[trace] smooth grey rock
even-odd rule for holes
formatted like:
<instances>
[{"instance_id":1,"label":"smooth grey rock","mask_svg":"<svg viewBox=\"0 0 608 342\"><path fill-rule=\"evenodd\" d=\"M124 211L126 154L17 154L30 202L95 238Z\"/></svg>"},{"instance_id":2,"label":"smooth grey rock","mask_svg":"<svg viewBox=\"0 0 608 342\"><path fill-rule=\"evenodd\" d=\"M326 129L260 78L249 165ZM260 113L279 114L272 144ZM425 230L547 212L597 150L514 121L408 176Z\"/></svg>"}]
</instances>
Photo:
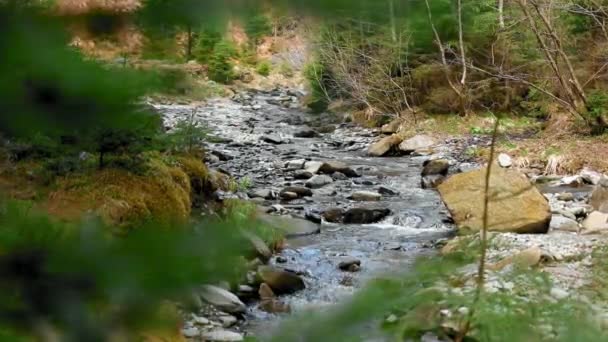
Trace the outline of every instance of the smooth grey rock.
<instances>
[{"instance_id":1,"label":"smooth grey rock","mask_svg":"<svg viewBox=\"0 0 608 342\"><path fill-rule=\"evenodd\" d=\"M237 319L236 317L228 315L229 316L222 316L218 317L219 320L224 328L228 328L236 324L238 320Z\"/></svg>"},{"instance_id":2,"label":"smooth grey rock","mask_svg":"<svg viewBox=\"0 0 608 342\"><path fill-rule=\"evenodd\" d=\"M596 211L590 214L582 223L584 229L583 232L584 234L588 234L605 233L608 229L608 214Z\"/></svg>"},{"instance_id":3,"label":"smooth grey rock","mask_svg":"<svg viewBox=\"0 0 608 342\"><path fill-rule=\"evenodd\" d=\"M400 150L406 153L411 153L417 150L424 150L430 148L436 144L435 140L431 137L426 135L419 135L403 141L399 146Z\"/></svg>"},{"instance_id":4,"label":"smooth grey rock","mask_svg":"<svg viewBox=\"0 0 608 342\"><path fill-rule=\"evenodd\" d=\"M324 163L323 162L315 161L307 161L304 166L305 170L313 174L315 174L319 173L320 170Z\"/></svg>"},{"instance_id":5,"label":"smooth grey rock","mask_svg":"<svg viewBox=\"0 0 608 342\"><path fill-rule=\"evenodd\" d=\"M214 306L220 310L230 313L243 313L246 311L246 307L244 303L235 295L228 291L216 286L210 285L206 285L202 287L201 296L206 302Z\"/></svg>"},{"instance_id":6,"label":"smooth grey rock","mask_svg":"<svg viewBox=\"0 0 608 342\"><path fill-rule=\"evenodd\" d=\"M597 185L601 181L602 177L605 177L600 173L586 168L581 171L580 175L586 183L593 185Z\"/></svg>"},{"instance_id":7,"label":"smooth grey rock","mask_svg":"<svg viewBox=\"0 0 608 342\"><path fill-rule=\"evenodd\" d=\"M217 342L237 342L245 340L242 335L238 333L230 331L224 330L215 330L206 332L201 335L204 341Z\"/></svg>"},{"instance_id":8,"label":"smooth grey rock","mask_svg":"<svg viewBox=\"0 0 608 342\"><path fill-rule=\"evenodd\" d=\"M265 224L272 228L278 229L284 233L286 237L295 237L316 234L320 232L320 225L309 221L304 219L297 218L293 218L288 216L279 216L263 215L258 218Z\"/></svg>"},{"instance_id":9,"label":"smooth grey rock","mask_svg":"<svg viewBox=\"0 0 608 342\"><path fill-rule=\"evenodd\" d=\"M289 170L299 170L304 168L304 164L306 163L306 160L302 159L298 159L296 160L292 160L285 163L285 168L287 168Z\"/></svg>"},{"instance_id":10,"label":"smooth grey rock","mask_svg":"<svg viewBox=\"0 0 608 342\"><path fill-rule=\"evenodd\" d=\"M194 327L189 327L191 328L186 328L181 330L183 336L188 338L192 338L196 337L200 335L200 332L198 328Z\"/></svg>"},{"instance_id":11,"label":"smooth grey rock","mask_svg":"<svg viewBox=\"0 0 608 342\"><path fill-rule=\"evenodd\" d=\"M262 198L268 200L272 200L277 198L276 193L273 191L269 189L257 189L250 191L247 195L251 198Z\"/></svg>"},{"instance_id":12,"label":"smooth grey rock","mask_svg":"<svg viewBox=\"0 0 608 342\"><path fill-rule=\"evenodd\" d=\"M500 153L497 159L499 167L507 168L511 167L513 165L512 158L508 155L504 153Z\"/></svg>"},{"instance_id":13,"label":"smooth grey rock","mask_svg":"<svg viewBox=\"0 0 608 342\"><path fill-rule=\"evenodd\" d=\"M381 200L382 196L381 194L375 192L367 191L356 191L351 194L348 198L353 200L356 201L377 201Z\"/></svg>"},{"instance_id":14,"label":"smooth grey rock","mask_svg":"<svg viewBox=\"0 0 608 342\"><path fill-rule=\"evenodd\" d=\"M316 175L310 179L305 183L306 187L314 189L322 188L324 186L333 183L333 180L330 176L326 175Z\"/></svg>"},{"instance_id":15,"label":"smooth grey rock","mask_svg":"<svg viewBox=\"0 0 608 342\"><path fill-rule=\"evenodd\" d=\"M578 222L570 218L565 217L560 215L553 215L550 226L551 231L561 231L574 232L578 232L579 228Z\"/></svg>"}]
</instances>

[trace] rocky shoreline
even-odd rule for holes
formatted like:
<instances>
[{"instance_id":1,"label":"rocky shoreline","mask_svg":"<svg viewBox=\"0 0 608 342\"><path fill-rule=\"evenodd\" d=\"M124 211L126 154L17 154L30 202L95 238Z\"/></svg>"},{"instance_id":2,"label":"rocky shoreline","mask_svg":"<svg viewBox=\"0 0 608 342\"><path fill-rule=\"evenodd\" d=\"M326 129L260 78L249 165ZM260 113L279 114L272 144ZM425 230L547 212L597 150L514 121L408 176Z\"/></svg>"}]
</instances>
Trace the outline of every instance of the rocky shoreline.
<instances>
[{"instance_id":1,"label":"rocky shoreline","mask_svg":"<svg viewBox=\"0 0 608 342\"><path fill-rule=\"evenodd\" d=\"M258 203L262 218L288 236L287 247L274 257L255 237L250 238L262 258L251 261L251 270L243 283L235 285L208 286L196 294L199 309L197 313L187 315L183 333L186 338L214 341L241 341L245 335L265 330L284 313L329 305L351 296L356 289L383 272L402 271L420 255L431 254L454 232L453 220L460 221L446 210L435 189L451 176L480 168L462 152L472 144L488 145L487 138L452 138L438 142L427 136L416 136L409 139L396 138L390 126L377 130L359 128L354 124L339 122L328 116L309 117L299 109L299 93L285 90L239 93L231 100L214 100L202 106L156 106L164 113L168 128L194 111L197 120L208 124L219 139L209 144L208 164L237 179L246 180L247 186L233 194L217 194L218 198L235 197ZM525 172L544 194L551 224L543 234L494 233L488 256L491 263L498 266L487 283L488 291L509 291L508 266L523 258L529 266L538 267L551 275L556 285L552 293L561 298L572 295L583 285L593 262L591 252L604 241L601 234L606 221L600 212L605 209L606 194L591 195L593 188L603 189L602 175L587 170L576 177L541 177L537 169L508 172ZM497 167L506 170L516 169L509 156L500 155ZM443 253L454 252L454 246L463 247L456 238L443 247ZM464 287L475 285L469 281Z\"/></svg>"}]
</instances>

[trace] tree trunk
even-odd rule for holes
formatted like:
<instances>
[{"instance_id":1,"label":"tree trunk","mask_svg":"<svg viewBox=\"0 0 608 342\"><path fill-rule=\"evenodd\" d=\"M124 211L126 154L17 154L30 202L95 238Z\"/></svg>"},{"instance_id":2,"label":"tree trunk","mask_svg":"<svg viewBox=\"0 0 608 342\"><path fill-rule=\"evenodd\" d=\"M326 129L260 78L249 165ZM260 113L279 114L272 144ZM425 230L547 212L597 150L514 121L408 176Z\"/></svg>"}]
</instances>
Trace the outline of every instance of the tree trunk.
<instances>
[{"instance_id":1,"label":"tree trunk","mask_svg":"<svg viewBox=\"0 0 608 342\"><path fill-rule=\"evenodd\" d=\"M388 0L389 2L389 12L390 20L391 32L392 40L393 42L397 42L397 38L396 21L394 7L394 0Z\"/></svg>"},{"instance_id":2,"label":"tree trunk","mask_svg":"<svg viewBox=\"0 0 608 342\"><path fill-rule=\"evenodd\" d=\"M104 155L104 151L100 151L99 153L98 166L99 170L103 169L105 166Z\"/></svg>"},{"instance_id":3,"label":"tree trunk","mask_svg":"<svg viewBox=\"0 0 608 342\"><path fill-rule=\"evenodd\" d=\"M467 73L466 57L465 52L464 40L463 35L464 35L463 31L462 12L462 0L458 0L457 3L458 20L459 40L459 45L462 62L462 75L460 83L464 87L466 83Z\"/></svg>"},{"instance_id":4,"label":"tree trunk","mask_svg":"<svg viewBox=\"0 0 608 342\"><path fill-rule=\"evenodd\" d=\"M193 41L193 34L191 25L187 25L187 39L186 56L186 60L188 61L192 59Z\"/></svg>"},{"instance_id":5,"label":"tree trunk","mask_svg":"<svg viewBox=\"0 0 608 342\"><path fill-rule=\"evenodd\" d=\"M502 31L503 30L505 29L504 12L504 0L498 0L498 7L499 23L499 27Z\"/></svg>"}]
</instances>

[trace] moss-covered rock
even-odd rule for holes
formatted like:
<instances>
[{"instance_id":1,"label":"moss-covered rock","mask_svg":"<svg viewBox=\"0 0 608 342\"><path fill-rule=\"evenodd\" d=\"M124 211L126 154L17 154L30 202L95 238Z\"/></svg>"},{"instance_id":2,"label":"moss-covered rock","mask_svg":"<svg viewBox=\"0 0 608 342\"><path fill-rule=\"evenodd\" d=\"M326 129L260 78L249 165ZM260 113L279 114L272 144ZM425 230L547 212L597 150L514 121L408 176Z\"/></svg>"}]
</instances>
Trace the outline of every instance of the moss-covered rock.
<instances>
[{"instance_id":1,"label":"moss-covered rock","mask_svg":"<svg viewBox=\"0 0 608 342\"><path fill-rule=\"evenodd\" d=\"M92 171L84 174L71 175L57 181L54 189L42 205L50 214L65 220L73 220L78 219L88 212L99 215L106 223L113 226L128 227L139 222L152 219L166 223L187 221L194 203L204 196L222 187L200 159L195 157L164 158L159 155L152 155L146 162L144 173L140 174L121 169L108 169Z\"/></svg>"}]
</instances>

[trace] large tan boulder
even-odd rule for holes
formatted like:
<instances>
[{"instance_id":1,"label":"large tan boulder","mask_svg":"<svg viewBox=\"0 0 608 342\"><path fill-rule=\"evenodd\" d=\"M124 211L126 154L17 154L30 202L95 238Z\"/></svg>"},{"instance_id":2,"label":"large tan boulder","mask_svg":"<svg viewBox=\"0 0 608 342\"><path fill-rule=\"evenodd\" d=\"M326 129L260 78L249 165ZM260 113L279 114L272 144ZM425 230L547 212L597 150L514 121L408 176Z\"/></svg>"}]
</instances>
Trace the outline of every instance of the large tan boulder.
<instances>
[{"instance_id":1,"label":"large tan boulder","mask_svg":"<svg viewBox=\"0 0 608 342\"><path fill-rule=\"evenodd\" d=\"M370 146L368 153L371 156L377 157L381 157L387 154L392 150L396 148L403 140L399 135L393 134L393 135L385 137Z\"/></svg>"},{"instance_id":2,"label":"large tan boulder","mask_svg":"<svg viewBox=\"0 0 608 342\"><path fill-rule=\"evenodd\" d=\"M404 120L400 118L396 118L389 123L382 126L381 128L381 132L385 134L390 134L397 133L399 130Z\"/></svg>"},{"instance_id":3,"label":"large tan boulder","mask_svg":"<svg viewBox=\"0 0 608 342\"><path fill-rule=\"evenodd\" d=\"M489 231L524 233L544 233L548 231L551 219L551 211L547 200L531 183L526 176L516 171L494 167L491 177L488 227ZM459 174L451 177L438 187L442 199L450 211L455 222L462 229L474 231L480 231L483 226L483 208L486 168Z\"/></svg>"},{"instance_id":4,"label":"large tan boulder","mask_svg":"<svg viewBox=\"0 0 608 342\"><path fill-rule=\"evenodd\" d=\"M603 177L599 182L596 187L591 196L590 203L594 209L599 211L603 213L608 213L608 178Z\"/></svg>"},{"instance_id":5,"label":"large tan boulder","mask_svg":"<svg viewBox=\"0 0 608 342\"><path fill-rule=\"evenodd\" d=\"M432 137L425 135L418 135L403 141L399 146L400 150L406 153L412 153L419 150L427 150L434 146L436 142Z\"/></svg>"}]
</instances>

